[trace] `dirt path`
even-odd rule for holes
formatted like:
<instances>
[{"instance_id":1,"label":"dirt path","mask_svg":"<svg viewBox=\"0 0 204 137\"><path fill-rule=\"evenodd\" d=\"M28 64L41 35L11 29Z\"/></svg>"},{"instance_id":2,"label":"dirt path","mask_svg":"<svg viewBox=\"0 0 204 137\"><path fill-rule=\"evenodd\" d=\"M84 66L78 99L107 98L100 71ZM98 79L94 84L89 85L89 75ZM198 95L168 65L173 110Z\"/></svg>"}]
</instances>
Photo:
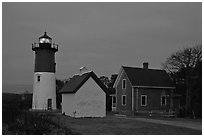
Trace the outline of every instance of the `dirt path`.
<instances>
[{"instance_id":1,"label":"dirt path","mask_svg":"<svg viewBox=\"0 0 204 137\"><path fill-rule=\"evenodd\" d=\"M135 120L146 122L161 124L175 126L188 128L202 131L202 123L189 121L190 122L185 121L181 122L183 121L173 121L159 120L155 119L143 118L137 118L123 117L119 117L117 118L122 118L126 119Z\"/></svg>"}]
</instances>

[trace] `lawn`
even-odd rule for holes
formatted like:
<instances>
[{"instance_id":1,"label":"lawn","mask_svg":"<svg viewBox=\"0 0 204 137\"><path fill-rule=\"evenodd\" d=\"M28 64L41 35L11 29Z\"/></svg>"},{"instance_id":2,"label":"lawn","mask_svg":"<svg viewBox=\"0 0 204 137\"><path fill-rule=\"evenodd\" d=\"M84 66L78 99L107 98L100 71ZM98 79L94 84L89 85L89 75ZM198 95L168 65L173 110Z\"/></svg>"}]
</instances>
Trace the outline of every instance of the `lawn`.
<instances>
[{"instance_id":1,"label":"lawn","mask_svg":"<svg viewBox=\"0 0 204 137\"><path fill-rule=\"evenodd\" d=\"M198 123L202 123L202 119L201 118L197 119L185 118L173 117L169 117L155 116L145 116L139 115L141 116L132 116L130 117L134 117L138 118L136 117L146 118L155 119L169 121L174 121L187 122Z\"/></svg>"},{"instance_id":2,"label":"lawn","mask_svg":"<svg viewBox=\"0 0 204 137\"><path fill-rule=\"evenodd\" d=\"M23 109L29 108L31 104L25 107L22 104L21 96L14 94L3 94L2 101L2 134L22 134L26 135L31 134L81 134L90 135L88 134L96 135L113 135L111 134L120 135L156 135L154 134L161 135L192 135L201 134L201 131L194 130L186 128L177 127L157 124L150 123L133 120L127 119L120 119L116 117L112 114L108 114L106 118L81 118L77 119L68 117L69 116L64 116L59 113L47 114L43 114L39 115L36 113L29 112ZM187 120L189 123L189 119L179 119L177 118L178 121L183 121ZM176 119L170 119L166 118L163 120L174 120ZM202 120L196 121L201 123ZM160 117L159 119L164 119Z\"/></svg>"},{"instance_id":3,"label":"lawn","mask_svg":"<svg viewBox=\"0 0 204 137\"><path fill-rule=\"evenodd\" d=\"M51 135L56 134L76 134L74 133L73 133L68 129L64 127L61 127L61 125L58 125L50 120L51 117L52 119L52 114L50 113L42 113L32 112L28 111L28 108L30 108L32 104L32 96L29 96L28 100L26 99L22 100L21 95L17 94L3 93L2 96L2 134L5 135L38 135L47 134Z\"/></svg>"},{"instance_id":4,"label":"lawn","mask_svg":"<svg viewBox=\"0 0 204 137\"><path fill-rule=\"evenodd\" d=\"M138 121L127 119L120 119L114 116L108 116L104 118L77 118L77 119L66 116L60 115L54 117L54 121L61 124L61 125L67 127L65 128L71 129L74 133L78 134L91 135L201 135L202 133L201 131L189 129L187 128L177 127L158 124L149 123Z\"/></svg>"}]
</instances>

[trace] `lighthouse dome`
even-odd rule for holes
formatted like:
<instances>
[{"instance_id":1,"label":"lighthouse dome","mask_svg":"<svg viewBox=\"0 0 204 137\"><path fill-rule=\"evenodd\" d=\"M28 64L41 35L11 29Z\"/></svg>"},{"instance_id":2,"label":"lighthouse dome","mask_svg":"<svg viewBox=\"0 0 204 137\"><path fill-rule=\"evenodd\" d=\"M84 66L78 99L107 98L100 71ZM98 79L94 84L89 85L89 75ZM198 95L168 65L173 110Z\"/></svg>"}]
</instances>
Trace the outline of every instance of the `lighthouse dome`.
<instances>
[{"instance_id":1,"label":"lighthouse dome","mask_svg":"<svg viewBox=\"0 0 204 137\"><path fill-rule=\"evenodd\" d=\"M51 45L52 39L52 38L48 36L46 32L44 32L44 35L40 37L39 38L39 43L50 43Z\"/></svg>"}]
</instances>

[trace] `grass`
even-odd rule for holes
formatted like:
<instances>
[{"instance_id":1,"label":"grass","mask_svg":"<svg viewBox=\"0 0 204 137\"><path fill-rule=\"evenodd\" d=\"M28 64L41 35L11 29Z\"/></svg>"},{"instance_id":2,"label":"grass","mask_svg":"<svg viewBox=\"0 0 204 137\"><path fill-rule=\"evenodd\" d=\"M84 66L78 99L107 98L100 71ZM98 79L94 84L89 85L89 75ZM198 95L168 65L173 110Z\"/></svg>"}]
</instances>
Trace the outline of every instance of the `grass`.
<instances>
[{"instance_id":1,"label":"grass","mask_svg":"<svg viewBox=\"0 0 204 137\"><path fill-rule=\"evenodd\" d=\"M49 113L41 114L33 112L25 111L23 111L19 113L15 113L16 115L16 116L12 121L8 121L8 122L4 120L2 124L2 134L5 135L46 135L56 135L61 134L59 135L69 134L73 134L70 130L65 127L63 127L53 122L49 119L52 117ZM7 113L8 115L8 110L7 112L3 112L4 114Z\"/></svg>"},{"instance_id":2,"label":"grass","mask_svg":"<svg viewBox=\"0 0 204 137\"><path fill-rule=\"evenodd\" d=\"M117 118L114 116L108 116L104 118L79 118L77 119L66 116L59 115L59 116L54 117L54 120L61 124L62 125L70 129L74 132L79 134L90 135L201 135L202 133L201 131L189 129L187 128L177 127L164 125L158 124L149 123L138 121L127 119L121 119Z\"/></svg>"},{"instance_id":3,"label":"grass","mask_svg":"<svg viewBox=\"0 0 204 137\"><path fill-rule=\"evenodd\" d=\"M3 93L2 104L2 134L5 135L37 135L52 134L50 135L57 134L73 134L70 130L65 127L63 127L51 121L50 118L52 117L50 113L46 113L42 114L42 113L31 112L27 110L26 109L30 108L31 104L31 102L26 100L22 100L20 95Z\"/></svg>"},{"instance_id":4,"label":"grass","mask_svg":"<svg viewBox=\"0 0 204 137\"><path fill-rule=\"evenodd\" d=\"M197 119L185 118L175 117L171 117L157 116L145 116L139 115L141 116L132 116L130 117L134 117L138 118L136 117L142 118L157 119L158 120L173 121L187 122L198 123L202 123L202 119L201 118Z\"/></svg>"},{"instance_id":5,"label":"grass","mask_svg":"<svg viewBox=\"0 0 204 137\"><path fill-rule=\"evenodd\" d=\"M69 134L102 135L114 135L112 134L119 135L199 135L203 133L200 131L185 128L163 125L143 122L134 120L126 119L119 119L112 115L108 115L107 117L103 118L81 118L77 119L66 116L60 115L40 114L29 112L25 110L31 106L31 103L26 103L22 102L21 97L15 94L3 94L2 101L2 134L6 135L15 134L21 134L25 135L32 134L39 134L37 135L46 134Z\"/></svg>"}]
</instances>

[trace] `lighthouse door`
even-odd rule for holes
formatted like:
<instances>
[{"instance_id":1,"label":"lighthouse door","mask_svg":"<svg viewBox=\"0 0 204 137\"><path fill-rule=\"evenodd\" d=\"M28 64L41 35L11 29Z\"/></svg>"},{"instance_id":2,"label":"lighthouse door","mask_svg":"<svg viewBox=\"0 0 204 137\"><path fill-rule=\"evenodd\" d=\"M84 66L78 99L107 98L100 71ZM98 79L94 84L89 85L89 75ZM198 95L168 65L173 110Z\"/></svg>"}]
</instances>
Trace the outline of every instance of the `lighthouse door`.
<instances>
[{"instance_id":1,"label":"lighthouse door","mask_svg":"<svg viewBox=\"0 0 204 137\"><path fill-rule=\"evenodd\" d=\"M47 105L48 110L52 110L52 99L48 99L47 101L48 101L47 103L48 107Z\"/></svg>"}]
</instances>

